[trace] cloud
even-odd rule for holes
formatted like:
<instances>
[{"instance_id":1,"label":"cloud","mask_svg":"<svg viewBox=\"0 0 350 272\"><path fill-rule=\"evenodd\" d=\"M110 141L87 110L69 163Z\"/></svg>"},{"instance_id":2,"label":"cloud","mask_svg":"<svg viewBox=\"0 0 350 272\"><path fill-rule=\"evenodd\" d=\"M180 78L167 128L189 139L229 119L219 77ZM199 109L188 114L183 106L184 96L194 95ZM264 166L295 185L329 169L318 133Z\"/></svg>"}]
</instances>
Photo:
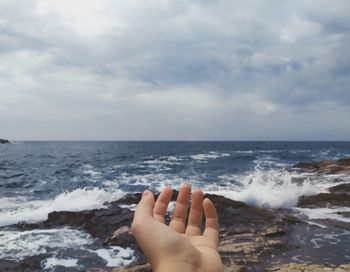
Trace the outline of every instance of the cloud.
<instances>
[{"instance_id":1,"label":"cloud","mask_svg":"<svg viewBox=\"0 0 350 272\"><path fill-rule=\"evenodd\" d=\"M310 139L350 139L350 128L344 118L350 112L350 66L348 2L337 0L279 2L250 0L242 2L223 0L192 1L148 0L144 1L40 0L8 1L0 0L0 124L2 137L21 139L190 139L238 140L271 139L277 140Z\"/></svg>"}]
</instances>

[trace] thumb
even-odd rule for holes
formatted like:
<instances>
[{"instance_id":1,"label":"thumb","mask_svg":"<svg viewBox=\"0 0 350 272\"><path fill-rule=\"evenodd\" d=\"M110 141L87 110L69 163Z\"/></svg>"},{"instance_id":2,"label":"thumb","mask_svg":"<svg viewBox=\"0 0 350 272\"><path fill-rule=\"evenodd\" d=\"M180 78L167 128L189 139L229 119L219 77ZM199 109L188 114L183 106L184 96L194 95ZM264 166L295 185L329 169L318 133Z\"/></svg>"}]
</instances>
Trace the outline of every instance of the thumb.
<instances>
[{"instance_id":1,"label":"thumb","mask_svg":"<svg viewBox=\"0 0 350 272\"><path fill-rule=\"evenodd\" d=\"M142 197L140 201L137 206L134 216L133 224L138 223L144 223L145 220L153 219L153 210L155 203L154 197L153 193L147 190L143 192Z\"/></svg>"}]
</instances>

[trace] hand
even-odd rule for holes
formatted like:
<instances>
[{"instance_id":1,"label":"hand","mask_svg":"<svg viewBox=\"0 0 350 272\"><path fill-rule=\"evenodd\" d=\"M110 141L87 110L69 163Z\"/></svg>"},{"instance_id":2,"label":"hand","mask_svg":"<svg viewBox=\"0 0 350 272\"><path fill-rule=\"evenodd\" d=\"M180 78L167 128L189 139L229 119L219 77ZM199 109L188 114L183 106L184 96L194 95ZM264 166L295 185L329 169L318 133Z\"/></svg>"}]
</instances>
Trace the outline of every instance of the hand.
<instances>
[{"instance_id":1,"label":"hand","mask_svg":"<svg viewBox=\"0 0 350 272\"><path fill-rule=\"evenodd\" d=\"M179 272L198 271L219 272L223 271L222 263L218 251L219 236L218 229L218 218L216 210L212 202L208 199L204 199L202 190L198 189L193 192L191 205L188 222L186 227L187 210L192 188L188 185L183 185L179 192L174 210L172 219L168 227L164 223L164 219L168 205L172 196L172 188L166 188L162 191L155 204L154 196L151 192L145 191L136 209L132 226L132 231L139 245L148 259L154 271L159 272L169 272L174 271ZM206 218L205 231L201 234L201 229L203 209Z\"/></svg>"}]
</instances>

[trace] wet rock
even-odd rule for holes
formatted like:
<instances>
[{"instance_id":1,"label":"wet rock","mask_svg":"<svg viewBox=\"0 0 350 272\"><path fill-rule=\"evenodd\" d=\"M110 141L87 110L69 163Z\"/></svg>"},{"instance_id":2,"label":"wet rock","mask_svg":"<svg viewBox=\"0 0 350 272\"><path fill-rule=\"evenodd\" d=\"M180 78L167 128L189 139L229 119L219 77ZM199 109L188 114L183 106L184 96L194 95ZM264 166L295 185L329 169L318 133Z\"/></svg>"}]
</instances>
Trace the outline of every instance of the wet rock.
<instances>
[{"instance_id":1,"label":"wet rock","mask_svg":"<svg viewBox=\"0 0 350 272\"><path fill-rule=\"evenodd\" d=\"M141 265L137 265L129 268L124 268L114 269L113 272L152 272L152 268L151 268L150 264L146 263L148 264Z\"/></svg>"},{"instance_id":2,"label":"wet rock","mask_svg":"<svg viewBox=\"0 0 350 272\"><path fill-rule=\"evenodd\" d=\"M41 265L42 261L48 257L50 256L46 254L38 254L40 255L29 256L20 261L10 260L0 260L0 272L30 272L37 272L42 271Z\"/></svg>"},{"instance_id":3,"label":"wet rock","mask_svg":"<svg viewBox=\"0 0 350 272\"><path fill-rule=\"evenodd\" d=\"M282 272L301 272L299 271L308 272L343 272L350 271L350 265L348 264L336 266L325 265L311 264L304 264L291 263L287 264L276 266L272 268L267 269L267 271Z\"/></svg>"},{"instance_id":4,"label":"wet rock","mask_svg":"<svg viewBox=\"0 0 350 272\"><path fill-rule=\"evenodd\" d=\"M12 143L8 140L4 139L0 139L0 144L9 144Z\"/></svg>"},{"instance_id":5,"label":"wet rock","mask_svg":"<svg viewBox=\"0 0 350 272\"><path fill-rule=\"evenodd\" d=\"M47 220L43 223L44 227L50 228L64 225L83 229L93 236L100 238L104 241L118 228L125 226L130 226L133 216L133 212L128 209L122 209L119 205L115 203L111 203L108 208L104 209L98 209L86 211L73 212L65 211L53 212L49 213Z\"/></svg>"},{"instance_id":6,"label":"wet rock","mask_svg":"<svg viewBox=\"0 0 350 272\"><path fill-rule=\"evenodd\" d=\"M334 193L346 193L350 194L350 183L346 184L342 184L329 188L329 192Z\"/></svg>"},{"instance_id":7,"label":"wet rock","mask_svg":"<svg viewBox=\"0 0 350 272\"><path fill-rule=\"evenodd\" d=\"M0 272L6 272L13 271L13 272L17 271L21 271L22 268L19 263L13 260L0 260Z\"/></svg>"},{"instance_id":8,"label":"wet rock","mask_svg":"<svg viewBox=\"0 0 350 272\"><path fill-rule=\"evenodd\" d=\"M301 162L293 166L296 168L299 168L300 170L317 174L350 174L350 158L344 158L334 161L330 160L326 160L314 162Z\"/></svg>"},{"instance_id":9,"label":"wet rock","mask_svg":"<svg viewBox=\"0 0 350 272\"><path fill-rule=\"evenodd\" d=\"M350 207L350 184L341 184L329 188L329 193L321 193L316 195L308 196L300 196L297 206L305 208L335 207L336 206ZM316 162L306 163L300 163L294 166L300 169L305 171L309 171L318 174L341 174L346 175L350 174L350 158L346 158L335 161L328 160Z\"/></svg>"},{"instance_id":10,"label":"wet rock","mask_svg":"<svg viewBox=\"0 0 350 272\"><path fill-rule=\"evenodd\" d=\"M342 216L345 217L350 218L350 212L337 212L337 214Z\"/></svg>"},{"instance_id":11,"label":"wet rock","mask_svg":"<svg viewBox=\"0 0 350 272\"><path fill-rule=\"evenodd\" d=\"M40 269L41 267L41 262L48 257L50 256L46 254L41 254L39 255L31 256L27 257L21 261L20 262L21 267L30 268L35 268Z\"/></svg>"},{"instance_id":12,"label":"wet rock","mask_svg":"<svg viewBox=\"0 0 350 272\"><path fill-rule=\"evenodd\" d=\"M321 193L317 195L308 196L304 196L300 197L298 203L297 207L308 208L324 207L341 206L350 207L350 198L348 194L344 193Z\"/></svg>"},{"instance_id":13,"label":"wet rock","mask_svg":"<svg viewBox=\"0 0 350 272\"><path fill-rule=\"evenodd\" d=\"M104 245L115 245L122 246L118 244L118 241L123 240L125 240L121 237L126 236L130 236L131 234L131 228L128 226L123 226L114 231L112 235L107 237L105 241L104 240Z\"/></svg>"},{"instance_id":14,"label":"wet rock","mask_svg":"<svg viewBox=\"0 0 350 272\"><path fill-rule=\"evenodd\" d=\"M206 196L213 201L218 211L220 222L220 244L219 251L224 264L225 271L263 271L272 264L272 256L278 256L282 258L283 254L293 248L294 239L292 235L294 227L307 225L291 214L291 210L277 209L265 209L252 206L217 195L207 194ZM106 203L107 208L86 211L72 212L63 211L50 213L47 220L38 224L27 224L23 222L15 226L19 229L48 228L56 228L62 226L68 226L85 230L97 239L95 243L95 247L108 246L119 246L132 248L135 252L136 259L128 268L114 269L115 272L140 271L151 271L146 259L139 248L131 233L130 228L134 212L126 208L121 208L120 205L130 205L137 204L141 197L141 193L127 195L116 202ZM113 270L92 264L88 271L109 271ZM173 201L177 196L178 192L174 192ZM31 269L31 263L27 263L26 267ZM9 263L7 267L17 264ZM166 221L170 220L168 215ZM338 192L338 196L343 194Z\"/></svg>"},{"instance_id":15,"label":"wet rock","mask_svg":"<svg viewBox=\"0 0 350 272\"><path fill-rule=\"evenodd\" d=\"M225 264L225 271L235 271L237 267L248 267L253 264L259 267L261 259L272 254L276 254L288 249L288 244L285 240L285 236L289 233L289 227L295 224L299 224L301 221L294 217L287 212L270 209L264 209L251 206L242 202L236 201L217 195L207 194L206 197L210 198L216 206L219 215L221 228L220 235L221 238L220 253ZM136 260L131 266L130 270L119 270L122 271L149 271L146 265L147 261L130 232L130 227L134 213L128 209L119 208L119 205L130 205L137 204L141 197L141 194L130 194L117 201L108 204L108 208L77 212L54 212L50 213L47 220L41 226L46 228L51 227L53 228L64 225L83 229L95 237L99 238L98 243L105 246L114 246L129 247L135 250ZM32 224L27 225L22 222L22 226L33 228ZM178 192L174 192L173 200L176 199ZM167 221L171 220L168 215Z\"/></svg>"},{"instance_id":16,"label":"wet rock","mask_svg":"<svg viewBox=\"0 0 350 272\"><path fill-rule=\"evenodd\" d=\"M228 199L221 196L213 195L207 195L214 203L217 208L220 220L220 242L219 251L224 264L225 271L254 270L261 271L258 269L263 269L263 264L269 259L271 255L279 255L288 250L290 246L288 239L292 226L296 224L301 224L301 221L283 210L265 209L251 206L241 202Z\"/></svg>"}]
</instances>

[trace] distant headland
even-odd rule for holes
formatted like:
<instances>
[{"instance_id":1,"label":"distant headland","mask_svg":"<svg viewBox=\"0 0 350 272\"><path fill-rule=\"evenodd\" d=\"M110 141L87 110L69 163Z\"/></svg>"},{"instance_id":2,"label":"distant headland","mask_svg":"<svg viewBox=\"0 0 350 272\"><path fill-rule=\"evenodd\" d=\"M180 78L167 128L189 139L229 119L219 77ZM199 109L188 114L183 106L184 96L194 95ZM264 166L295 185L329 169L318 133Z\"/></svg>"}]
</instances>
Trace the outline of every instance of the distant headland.
<instances>
[{"instance_id":1,"label":"distant headland","mask_svg":"<svg viewBox=\"0 0 350 272\"><path fill-rule=\"evenodd\" d=\"M11 143L9 140L3 139L0 138L0 144L7 144Z\"/></svg>"}]
</instances>

